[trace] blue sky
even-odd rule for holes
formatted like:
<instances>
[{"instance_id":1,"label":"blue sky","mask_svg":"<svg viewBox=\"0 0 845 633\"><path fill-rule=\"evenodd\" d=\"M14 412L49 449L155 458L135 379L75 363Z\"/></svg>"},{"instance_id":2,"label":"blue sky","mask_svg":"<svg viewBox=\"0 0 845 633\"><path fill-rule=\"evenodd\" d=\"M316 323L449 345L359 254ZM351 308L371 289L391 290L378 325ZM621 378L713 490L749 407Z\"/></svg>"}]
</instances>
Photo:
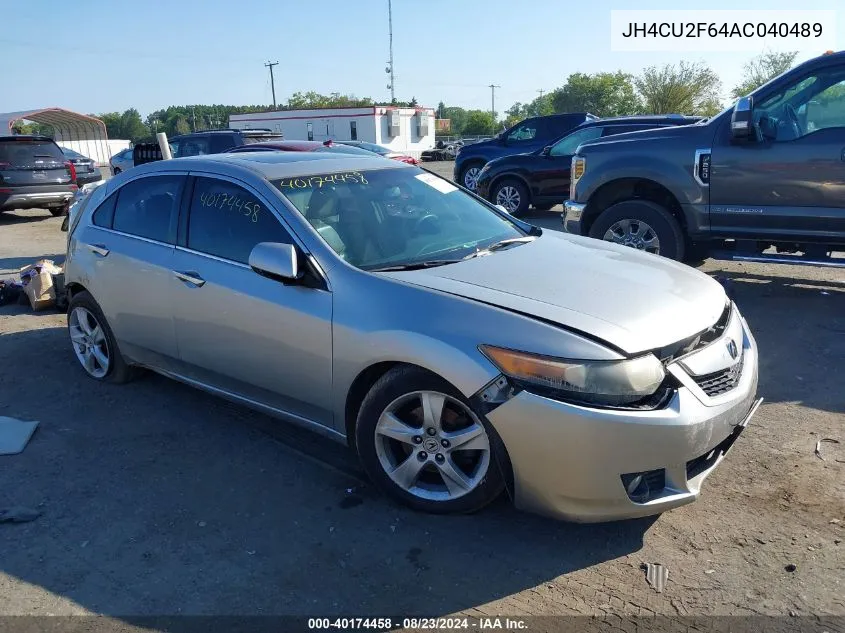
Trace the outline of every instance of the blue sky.
<instances>
[{"instance_id":1,"label":"blue sky","mask_svg":"<svg viewBox=\"0 0 845 633\"><path fill-rule=\"evenodd\" d=\"M3 0L4 28L0 33L1 112L52 106L97 113L137 107L143 116L163 106L197 103L251 104L272 103L266 60L281 62L275 67L277 101L282 102L295 91L337 92L388 100L384 67L388 57L387 0L181 0L136 2L89 0L58 2L54 0ZM496 109L501 112L516 101L531 101L539 89L550 90L563 84L569 73L623 70L636 73L646 66L682 60L705 60L721 77L725 96L739 79L743 63L750 57L744 53L614 53L610 51L610 9L679 9L677 0L593 0L586 2L564 0L393 0L394 50L397 98L417 100L434 108L441 99L449 105L489 109L491 83L497 84ZM837 49L845 48L845 7L840 0L767 0L765 9L840 9L837 15ZM710 0L707 9L753 9L764 4L751 0ZM809 48L798 57L803 60L825 51Z\"/></svg>"}]
</instances>

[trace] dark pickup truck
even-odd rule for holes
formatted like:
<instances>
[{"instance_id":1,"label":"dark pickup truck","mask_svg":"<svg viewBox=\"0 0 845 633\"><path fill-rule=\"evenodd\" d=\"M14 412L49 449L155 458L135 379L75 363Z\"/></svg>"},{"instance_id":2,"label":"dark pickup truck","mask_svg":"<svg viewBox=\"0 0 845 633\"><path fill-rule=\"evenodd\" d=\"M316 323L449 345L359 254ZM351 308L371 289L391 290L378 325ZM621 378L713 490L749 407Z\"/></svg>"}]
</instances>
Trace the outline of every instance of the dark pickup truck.
<instances>
[{"instance_id":1,"label":"dark pickup truck","mask_svg":"<svg viewBox=\"0 0 845 633\"><path fill-rule=\"evenodd\" d=\"M723 259L845 266L845 259L835 256L845 249L845 51L814 58L773 79L717 116L692 125L623 134L581 145L572 160L570 193L562 220L567 231L623 244L678 260L698 260L708 256Z\"/></svg>"}]
</instances>

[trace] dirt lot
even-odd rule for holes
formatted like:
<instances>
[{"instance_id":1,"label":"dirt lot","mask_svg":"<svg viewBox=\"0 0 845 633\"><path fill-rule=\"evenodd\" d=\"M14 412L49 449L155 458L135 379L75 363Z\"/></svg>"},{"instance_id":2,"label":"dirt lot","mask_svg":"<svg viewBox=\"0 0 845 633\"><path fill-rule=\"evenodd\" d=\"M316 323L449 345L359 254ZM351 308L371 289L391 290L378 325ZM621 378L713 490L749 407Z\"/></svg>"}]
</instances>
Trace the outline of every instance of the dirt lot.
<instances>
[{"instance_id":1,"label":"dirt lot","mask_svg":"<svg viewBox=\"0 0 845 633\"><path fill-rule=\"evenodd\" d=\"M33 313L20 306L0 308L0 414L42 422L23 455L0 457L0 509L22 504L44 513L32 523L0 525L0 615L101 613L118 616L179 614L420 615L468 614L771 615L845 615L845 272L817 268L707 262L703 270L726 273L760 345L762 408L731 454L706 484L701 501L653 520L588 526L559 523L515 512L505 500L472 517L432 517L405 511L373 492L344 449L265 417L153 375L124 386L98 385L84 376L69 347L62 313ZM28 211L0 215L0 279L39 257L63 258L64 235L48 212ZM671 572L662 595L647 586L640 563L663 563ZM553 230L560 226L558 213L532 215L529 220ZM838 438L843 444L822 444L825 461L813 455L817 439ZM448 175L451 165L434 166Z\"/></svg>"}]
</instances>

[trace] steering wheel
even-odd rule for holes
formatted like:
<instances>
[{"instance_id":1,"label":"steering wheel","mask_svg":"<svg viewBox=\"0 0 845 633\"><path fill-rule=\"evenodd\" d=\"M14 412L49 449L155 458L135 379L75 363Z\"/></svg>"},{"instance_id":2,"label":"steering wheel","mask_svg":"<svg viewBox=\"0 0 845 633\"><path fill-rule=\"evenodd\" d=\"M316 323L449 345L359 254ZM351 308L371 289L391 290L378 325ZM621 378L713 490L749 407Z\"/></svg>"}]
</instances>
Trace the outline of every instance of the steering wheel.
<instances>
[{"instance_id":1,"label":"steering wheel","mask_svg":"<svg viewBox=\"0 0 845 633\"><path fill-rule=\"evenodd\" d=\"M435 234L439 232L439 218L437 215L430 213L426 213L416 221L414 225L413 232L415 234Z\"/></svg>"},{"instance_id":2,"label":"steering wheel","mask_svg":"<svg viewBox=\"0 0 845 633\"><path fill-rule=\"evenodd\" d=\"M785 112L793 129L794 134L795 138L799 138L803 135L803 131L796 111L791 104L787 103L784 107Z\"/></svg>"}]
</instances>

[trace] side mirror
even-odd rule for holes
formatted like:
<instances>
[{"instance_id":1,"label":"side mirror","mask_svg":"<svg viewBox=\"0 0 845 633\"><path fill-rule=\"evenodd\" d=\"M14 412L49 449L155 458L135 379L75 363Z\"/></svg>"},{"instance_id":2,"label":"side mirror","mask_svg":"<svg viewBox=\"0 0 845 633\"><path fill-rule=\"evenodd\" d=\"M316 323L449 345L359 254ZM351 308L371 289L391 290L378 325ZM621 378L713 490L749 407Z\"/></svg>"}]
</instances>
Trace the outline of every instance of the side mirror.
<instances>
[{"instance_id":1,"label":"side mirror","mask_svg":"<svg viewBox=\"0 0 845 633\"><path fill-rule=\"evenodd\" d=\"M541 155L544 156L549 156L552 148L551 146L545 146L542 150Z\"/></svg>"},{"instance_id":2,"label":"side mirror","mask_svg":"<svg viewBox=\"0 0 845 633\"><path fill-rule=\"evenodd\" d=\"M257 274L286 283L295 283L303 277L302 272L299 268L298 254L296 248L291 244L267 242L263 242L256 245L252 250L249 256L249 265Z\"/></svg>"},{"instance_id":3,"label":"side mirror","mask_svg":"<svg viewBox=\"0 0 845 633\"><path fill-rule=\"evenodd\" d=\"M731 119L731 135L734 140L749 140L754 136L753 131L753 103L751 97L742 97L736 104L733 111Z\"/></svg>"}]
</instances>

